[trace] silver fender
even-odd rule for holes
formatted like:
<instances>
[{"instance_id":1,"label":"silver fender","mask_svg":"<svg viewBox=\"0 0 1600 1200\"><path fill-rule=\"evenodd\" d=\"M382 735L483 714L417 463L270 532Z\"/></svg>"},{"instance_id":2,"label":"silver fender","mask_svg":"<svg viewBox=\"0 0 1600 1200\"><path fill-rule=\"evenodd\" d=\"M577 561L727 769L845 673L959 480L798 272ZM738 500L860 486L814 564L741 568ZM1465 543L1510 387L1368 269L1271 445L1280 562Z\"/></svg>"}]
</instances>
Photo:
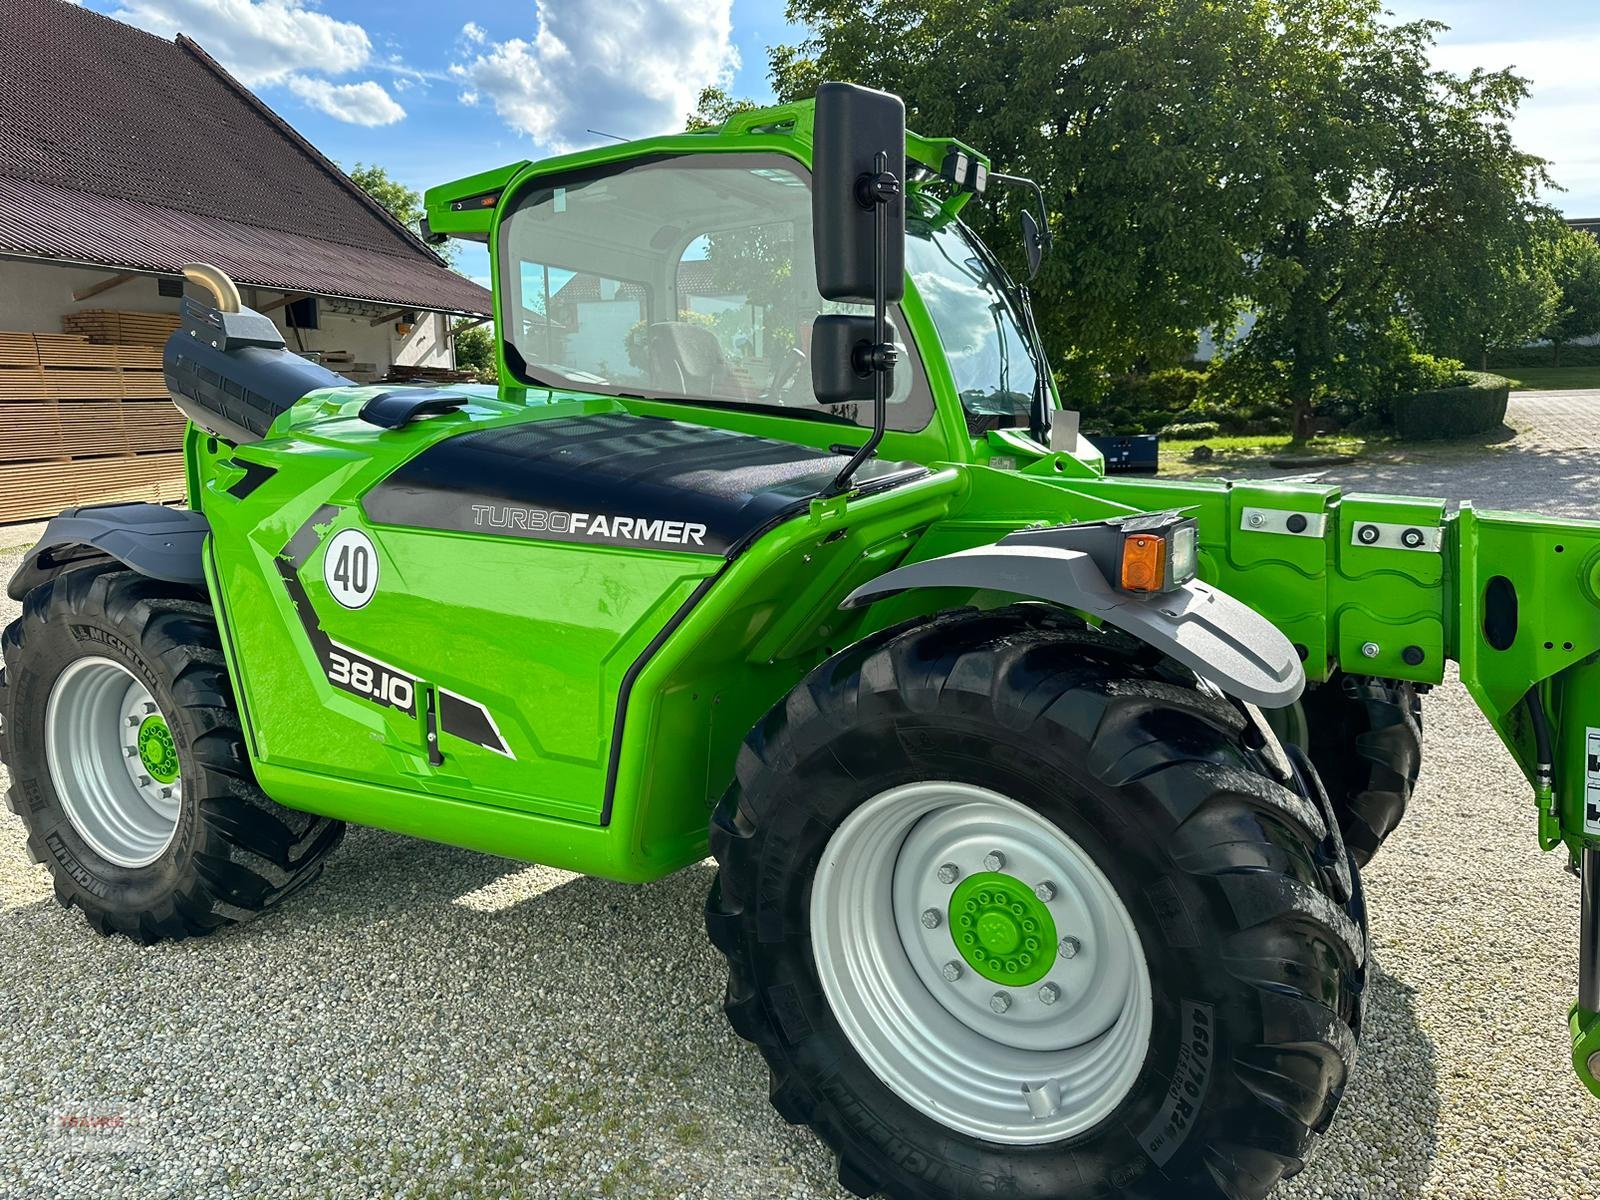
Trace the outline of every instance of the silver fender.
<instances>
[{"instance_id":1,"label":"silver fender","mask_svg":"<svg viewBox=\"0 0 1600 1200\"><path fill-rule=\"evenodd\" d=\"M953 588L1007 592L1050 602L1087 613L1148 643L1236 698L1266 708L1284 707L1299 699L1305 684L1304 670L1292 643L1275 625L1234 597L1196 579L1172 591L1145 596L1119 591L1111 586L1088 553L1059 547L1001 543L961 551L892 570L851 592L840 607L854 608L916 588Z\"/></svg>"}]
</instances>

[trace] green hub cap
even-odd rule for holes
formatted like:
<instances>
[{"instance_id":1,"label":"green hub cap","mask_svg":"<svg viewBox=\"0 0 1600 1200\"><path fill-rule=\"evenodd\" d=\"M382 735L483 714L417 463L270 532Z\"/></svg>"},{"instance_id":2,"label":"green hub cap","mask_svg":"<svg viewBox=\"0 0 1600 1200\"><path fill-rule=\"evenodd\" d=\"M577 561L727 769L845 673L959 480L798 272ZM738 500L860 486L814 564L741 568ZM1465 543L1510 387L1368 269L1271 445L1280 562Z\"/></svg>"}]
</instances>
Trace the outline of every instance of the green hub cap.
<instances>
[{"instance_id":1,"label":"green hub cap","mask_svg":"<svg viewBox=\"0 0 1600 1200\"><path fill-rule=\"evenodd\" d=\"M180 769L172 734L166 720L159 715L150 715L143 720L138 730L137 744L140 759L147 773L156 781L163 784L171 784L179 777Z\"/></svg>"},{"instance_id":2,"label":"green hub cap","mask_svg":"<svg viewBox=\"0 0 1600 1200\"><path fill-rule=\"evenodd\" d=\"M1031 887L1015 877L994 871L972 875L955 888L949 905L949 927L958 952L972 969L991 982L1019 988L1033 984L1048 974L1054 959L1057 937L1054 921L1046 905L1036 897Z\"/></svg>"}]
</instances>

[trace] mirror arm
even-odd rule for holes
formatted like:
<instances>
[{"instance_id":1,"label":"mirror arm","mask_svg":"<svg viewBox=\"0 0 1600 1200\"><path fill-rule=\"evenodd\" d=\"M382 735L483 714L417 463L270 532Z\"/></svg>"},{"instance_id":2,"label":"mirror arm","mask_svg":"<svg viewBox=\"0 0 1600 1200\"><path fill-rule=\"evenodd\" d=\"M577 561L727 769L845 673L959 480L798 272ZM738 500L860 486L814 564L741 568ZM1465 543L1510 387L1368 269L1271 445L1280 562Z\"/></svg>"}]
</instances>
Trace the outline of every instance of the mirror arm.
<instances>
[{"instance_id":1,"label":"mirror arm","mask_svg":"<svg viewBox=\"0 0 1600 1200\"><path fill-rule=\"evenodd\" d=\"M853 476L862 464L872 457L885 434L887 417L887 386L899 354L888 335L887 312L887 262L889 255L889 228L888 205L900 195L901 183L888 169L888 154L880 150L876 158L874 174L859 177L856 187L857 202L874 210L876 245L874 291L874 344L859 343L851 357L857 373L871 373L874 378L874 402L873 429L866 442L856 451L823 493L824 498L848 491Z\"/></svg>"},{"instance_id":2,"label":"mirror arm","mask_svg":"<svg viewBox=\"0 0 1600 1200\"><path fill-rule=\"evenodd\" d=\"M1012 186L1026 187L1033 191L1037 205L1042 249L1046 256L1053 246L1053 237L1049 221L1045 196L1041 185L1031 178L1016 176L990 171L987 176L988 180Z\"/></svg>"}]
</instances>

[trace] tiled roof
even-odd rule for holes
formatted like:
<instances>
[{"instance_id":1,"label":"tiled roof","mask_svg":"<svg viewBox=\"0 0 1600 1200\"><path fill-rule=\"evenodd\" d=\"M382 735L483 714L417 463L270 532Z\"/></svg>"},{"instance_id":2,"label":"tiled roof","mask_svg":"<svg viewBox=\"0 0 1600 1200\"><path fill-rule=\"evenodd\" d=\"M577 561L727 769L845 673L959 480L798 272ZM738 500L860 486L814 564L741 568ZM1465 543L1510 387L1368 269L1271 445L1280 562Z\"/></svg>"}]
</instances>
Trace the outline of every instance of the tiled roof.
<instances>
[{"instance_id":1,"label":"tiled roof","mask_svg":"<svg viewBox=\"0 0 1600 1200\"><path fill-rule=\"evenodd\" d=\"M170 273L188 261L210 261L246 284L446 311L488 313L489 292L446 268L439 258L187 37L170 42L61 0L5 0L0 5L0 252Z\"/></svg>"}]
</instances>

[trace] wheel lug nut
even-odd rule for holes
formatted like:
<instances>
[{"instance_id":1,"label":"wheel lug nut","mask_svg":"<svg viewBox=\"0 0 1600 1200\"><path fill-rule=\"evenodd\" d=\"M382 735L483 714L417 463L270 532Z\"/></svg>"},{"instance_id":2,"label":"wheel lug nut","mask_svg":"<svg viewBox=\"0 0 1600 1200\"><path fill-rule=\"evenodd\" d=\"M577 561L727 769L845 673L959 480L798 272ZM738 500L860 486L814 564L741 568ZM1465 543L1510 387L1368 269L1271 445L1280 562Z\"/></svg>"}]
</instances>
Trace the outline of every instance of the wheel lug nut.
<instances>
[{"instance_id":1,"label":"wheel lug nut","mask_svg":"<svg viewBox=\"0 0 1600 1200\"><path fill-rule=\"evenodd\" d=\"M153 779L147 775L142 774L138 776L138 782L141 787L148 787L153 783Z\"/></svg>"},{"instance_id":2,"label":"wheel lug nut","mask_svg":"<svg viewBox=\"0 0 1600 1200\"><path fill-rule=\"evenodd\" d=\"M1045 1005L1053 1005L1059 1000L1061 995L1060 988L1053 983L1046 983L1038 990L1038 998Z\"/></svg>"},{"instance_id":3,"label":"wheel lug nut","mask_svg":"<svg viewBox=\"0 0 1600 1200\"><path fill-rule=\"evenodd\" d=\"M1059 946L1060 957L1067 959L1075 958L1080 952L1082 947L1079 939L1073 936L1068 936L1061 939Z\"/></svg>"},{"instance_id":4,"label":"wheel lug nut","mask_svg":"<svg viewBox=\"0 0 1600 1200\"><path fill-rule=\"evenodd\" d=\"M987 871L996 872L1003 870L1006 863L1006 856L1001 852L996 850L988 853L983 860L983 865Z\"/></svg>"},{"instance_id":5,"label":"wheel lug nut","mask_svg":"<svg viewBox=\"0 0 1600 1200\"><path fill-rule=\"evenodd\" d=\"M955 883L959 876L959 869L954 863L945 863L938 868L937 877L940 882L947 885Z\"/></svg>"},{"instance_id":6,"label":"wheel lug nut","mask_svg":"<svg viewBox=\"0 0 1600 1200\"><path fill-rule=\"evenodd\" d=\"M1041 901L1047 903L1053 901L1057 894L1057 890L1053 882L1045 881L1038 884L1034 890L1035 896Z\"/></svg>"},{"instance_id":7,"label":"wheel lug nut","mask_svg":"<svg viewBox=\"0 0 1600 1200\"><path fill-rule=\"evenodd\" d=\"M126 718L126 722L129 727L137 727L141 722L139 717L135 715L130 715Z\"/></svg>"},{"instance_id":8,"label":"wheel lug nut","mask_svg":"<svg viewBox=\"0 0 1600 1200\"><path fill-rule=\"evenodd\" d=\"M950 961L943 965L942 970L942 974L944 979L949 982L955 982L960 979L963 973L963 968L958 962Z\"/></svg>"},{"instance_id":9,"label":"wheel lug nut","mask_svg":"<svg viewBox=\"0 0 1600 1200\"><path fill-rule=\"evenodd\" d=\"M157 711L157 706L152 702L147 701L143 705L143 712L148 715L153 714Z\"/></svg>"},{"instance_id":10,"label":"wheel lug nut","mask_svg":"<svg viewBox=\"0 0 1600 1200\"><path fill-rule=\"evenodd\" d=\"M990 1008L997 1014L1004 1014L1011 1008L1012 1000L1008 993L1003 991L994 993L989 1002Z\"/></svg>"},{"instance_id":11,"label":"wheel lug nut","mask_svg":"<svg viewBox=\"0 0 1600 1200\"><path fill-rule=\"evenodd\" d=\"M921 913L920 920L923 927L927 929L932 929L936 928L940 925L941 919L939 912L935 909L930 908L925 910Z\"/></svg>"}]
</instances>

